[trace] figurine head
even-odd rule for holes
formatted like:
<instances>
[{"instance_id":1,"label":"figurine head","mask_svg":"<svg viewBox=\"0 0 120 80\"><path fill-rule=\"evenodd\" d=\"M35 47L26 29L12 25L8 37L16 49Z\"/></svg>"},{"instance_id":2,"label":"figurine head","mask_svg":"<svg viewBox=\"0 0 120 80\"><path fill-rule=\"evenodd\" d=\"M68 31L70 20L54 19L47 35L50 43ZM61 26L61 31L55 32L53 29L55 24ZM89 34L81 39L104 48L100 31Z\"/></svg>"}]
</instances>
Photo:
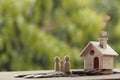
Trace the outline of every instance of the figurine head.
<instances>
[{"instance_id":1,"label":"figurine head","mask_svg":"<svg viewBox=\"0 0 120 80\"><path fill-rule=\"evenodd\" d=\"M60 63L63 64L64 62L65 61L61 60Z\"/></svg>"},{"instance_id":2,"label":"figurine head","mask_svg":"<svg viewBox=\"0 0 120 80\"><path fill-rule=\"evenodd\" d=\"M59 62L60 61L60 57L58 56L57 55L54 59L55 62Z\"/></svg>"},{"instance_id":3,"label":"figurine head","mask_svg":"<svg viewBox=\"0 0 120 80\"><path fill-rule=\"evenodd\" d=\"M65 61L69 61L70 56L69 58L69 56L66 56L64 57Z\"/></svg>"}]
</instances>

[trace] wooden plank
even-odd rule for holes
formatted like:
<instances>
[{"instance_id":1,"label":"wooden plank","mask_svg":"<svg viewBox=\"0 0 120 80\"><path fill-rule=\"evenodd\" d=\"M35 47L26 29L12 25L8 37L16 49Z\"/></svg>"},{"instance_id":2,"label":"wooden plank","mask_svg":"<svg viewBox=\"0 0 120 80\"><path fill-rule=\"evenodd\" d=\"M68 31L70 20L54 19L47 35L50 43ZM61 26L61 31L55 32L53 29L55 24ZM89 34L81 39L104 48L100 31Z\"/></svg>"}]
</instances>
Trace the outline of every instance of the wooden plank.
<instances>
[{"instance_id":1,"label":"wooden plank","mask_svg":"<svg viewBox=\"0 0 120 80\"><path fill-rule=\"evenodd\" d=\"M48 71L15 71L17 72L13 71L11 72L0 72L0 80L82 80L86 79L84 80L89 79L93 79L91 80L96 79L103 79L101 80L106 79L111 79L116 80L114 79L119 80L120 80L120 74L117 74L105 75L91 76L87 76L73 77L59 77L45 78L41 78L31 79L17 78L13 77L16 75L27 74L31 74L45 72L50 72ZM120 73L120 69L116 69L113 71L119 71Z\"/></svg>"}]
</instances>

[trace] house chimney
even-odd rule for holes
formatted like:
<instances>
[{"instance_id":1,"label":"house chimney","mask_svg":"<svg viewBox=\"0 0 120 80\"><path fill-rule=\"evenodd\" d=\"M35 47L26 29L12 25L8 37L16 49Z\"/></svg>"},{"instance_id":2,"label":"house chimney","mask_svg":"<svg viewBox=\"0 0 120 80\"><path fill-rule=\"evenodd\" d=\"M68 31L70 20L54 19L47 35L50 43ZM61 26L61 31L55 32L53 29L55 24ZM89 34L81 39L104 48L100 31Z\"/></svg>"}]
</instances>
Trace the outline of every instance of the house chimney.
<instances>
[{"instance_id":1,"label":"house chimney","mask_svg":"<svg viewBox=\"0 0 120 80\"><path fill-rule=\"evenodd\" d=\"M104 49L108 48L107 47L107 42L108 38L99 38L99 46Z\"/></svg>"}]
</instances>

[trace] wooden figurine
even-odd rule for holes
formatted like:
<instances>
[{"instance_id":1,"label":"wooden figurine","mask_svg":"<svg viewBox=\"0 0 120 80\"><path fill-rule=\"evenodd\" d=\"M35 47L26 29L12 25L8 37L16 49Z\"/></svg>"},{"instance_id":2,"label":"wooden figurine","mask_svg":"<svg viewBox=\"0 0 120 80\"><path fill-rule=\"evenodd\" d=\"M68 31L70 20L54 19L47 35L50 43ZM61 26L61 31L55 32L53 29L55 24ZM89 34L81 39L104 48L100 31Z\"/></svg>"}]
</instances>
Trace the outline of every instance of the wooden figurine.
<instances>
[{"instance_id":1,"label":"wooden figurine","mask_svg":"<svg viewBox=\"0 0 120 80\"><path fill-rule=\"evenodd\" d=\"M63 72L64 72L64 61L62 59L60 62L60 71Z\"/></svg>"},{"instance_id":2,"label":"wooden figurine","mask_svg":"<svg viewBox=\"0 0 120 80\"><path fill-rule=\"evenodd\" d=\"M64 73L66 74L70 74L70 67L69 56L65 56L64 59L65 60L64 65Z\"/></svg>"},{"instance_id":3,"label":"wooden figurine","mask_svg":"<svg viewBox=\"0 0 120 80\"><path fill-rule=\"evenodd\" d=\"M119 56L118 55L107 43L108 38L105 38L105 36L103 33L104 37L99 38L99 42L91 41L87 44L87 46L82 50L84 51L82 51L80 56L84 58L84 70L91 70L100 69L104 69L111 70L112 72L113 68L114 64L113 66L114 58L115 56Z\"/></svg>"},{"instance_id":4,"label":"wooden figurine","mask_svg":"<svg viewBox=\"0 0 120 80\"><path fill-rule=\"evenodd\" d=\"M60 71L60 61L59 63L60 59L57 55L54 59L55 62L54 67L55 72L56 71Z\"/></svg>"}]
</instances>

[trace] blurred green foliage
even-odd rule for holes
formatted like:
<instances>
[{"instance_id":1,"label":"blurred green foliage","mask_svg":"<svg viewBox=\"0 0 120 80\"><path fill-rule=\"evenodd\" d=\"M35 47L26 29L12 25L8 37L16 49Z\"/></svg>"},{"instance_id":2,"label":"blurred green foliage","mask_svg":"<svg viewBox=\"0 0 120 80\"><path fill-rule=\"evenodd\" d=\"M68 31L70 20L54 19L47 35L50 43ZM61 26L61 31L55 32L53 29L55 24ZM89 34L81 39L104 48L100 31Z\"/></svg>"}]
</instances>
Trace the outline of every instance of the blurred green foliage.
<instances>
[{"instance_id":1,"label":"blurred green foliage","mask_svg":"<svg viewBox=\"0 0 120 80\"><path fill-rule=\"evenodd\" d=\"M89 41L93 40L97 40L99 37L101 30L103 30L101 26L100 25L103 21L105 13L112 17L111 18L111 19L106 26L105 30L109 33L109 43L119 54L120 50L120 11L119 7L120 3L120 0L0 0L0 70L2 71L8 70L6 71L15 70L32 70L49 69L53 69L54 61L54 57L56 56L60 56L62 60L63 59L65 55L69 55L71 58L71 64L72 68L79 68L77 69L83 68L83 61L84 60L79 57L81 51ZM119 60L120 59L118 56L115 63L115 67L120 67Z\"/></svg>"}]
</instances>

